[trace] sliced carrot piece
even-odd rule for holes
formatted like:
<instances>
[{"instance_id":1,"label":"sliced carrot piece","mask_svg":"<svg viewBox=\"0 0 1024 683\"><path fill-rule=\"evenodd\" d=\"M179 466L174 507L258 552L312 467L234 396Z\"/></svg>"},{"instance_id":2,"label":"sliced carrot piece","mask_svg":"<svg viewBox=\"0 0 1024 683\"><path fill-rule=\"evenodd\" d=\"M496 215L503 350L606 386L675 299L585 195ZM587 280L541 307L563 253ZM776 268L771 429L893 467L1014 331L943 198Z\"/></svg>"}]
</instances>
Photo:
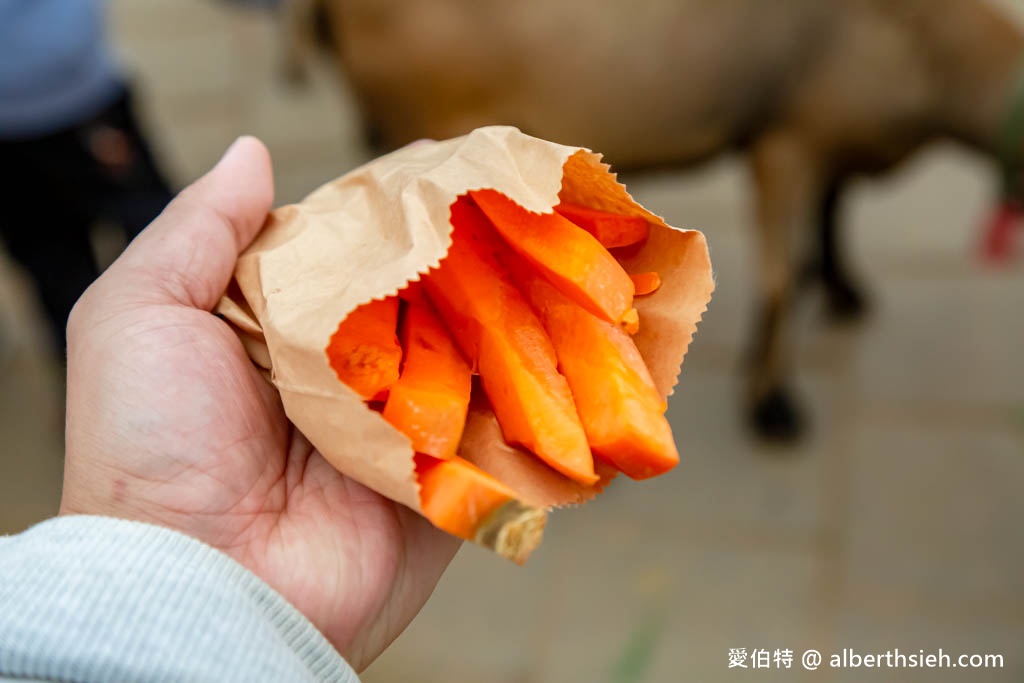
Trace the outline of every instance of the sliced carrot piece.
<instances>
[{"instance_id":1,"label":"sliced carrot piece","mask_svg":"<svg viewBox=\"0 0 1024 683\"><path fill-rule=\"evenodd\" d=\"M415 460L421 505L424 515L437 527L455 536L481 544L516 562L521 564L540 543L546 518L545 512L541 509L524 505L517 500L514 492L496 479L461 458L439 459L417 453Z\"/></svg>"},{"instance_id":2,"label":"sliced carrot piece","mask_svg":"<svg viewBox=\"0 0 1024 683\"><path fill-rule=\"evenodd\" d=\"M398 310L398 300L395 296L379 300L375 300L359 306L346 317L332 336L326 349L329 364L341 381L360 394L364 400L381 400L386 397L386 390L398 379L402 352L396 333Z\"/></svg>"},{"instance_id":3,"label":"sliced carrot piece","mask_svg":"<svg viewBox=\"0 0 1024 683\"><path fill-rule=\"evenodd\" d=\"M407 306L401 326L401 337L405 358L400 378L389 388L389 395L382 413L383 417L397 429L410 438L414 450L439 458L449 458L455 455L465 425L471 390L471 369L431 306L424 299L424 303L412 303Z\"/></svg>"},{"instance_id":4,"label":"sliced carrot piece","mask_svg":"<svg viewBox=\"0 0 1024 683\"><path fill-rule=\"evenodd\" d=\"M504 195L493 189L471 191L470 195L511 248L527 260L548 280L579 305L611 322L617 322L631 306L634 289L633 282L617 260L592 236L558 213L537 214L526 210Z\"/></svg>"},{"instance_id":5,"label":"sliced carrot piece","mask_svg":"<svg viewBox=\"0 0 1024 683\"><path fill-rule=\"evenodd\" d=\"M659 289L661 285L661 279L659 274L655 271L632 274L630 276L634 283L635 289L635 296L641 296L653 293Z\"/></svg>"},{"instance_id":6,"label":"sliced carrot piece","mask_svg":"<svg viewBox=\"0 0 1024 683\"><path fill-rule=\"evenodd\" d=\"M511 255L478 207L464 196L452 205L453 244L444 260L424 278L426 292L471 363L475 364L506 441L523 445L555 470L580 483L590 485L597 481L591 453L566 380L557 370L555 351L541 323L494 254L500 249Z\"/></svg>"},{"instance_id":7,"label":"sliced carrot piece","mask_svg":"<svg viewBox=\"0 0 1024 683\"><path fill-rule=\"evenodd\" d=\"M599 480L593 468L593 458L575 407L570 389L564 377L558 372L553 352L549 359L546 355L551 343L538 323L537 330L510 326L504 333L485 335L481 349L480 372L483 389L490 400L503 434L507 441L523 445L560 473L584 485L592 485Z\"/></svg>"},{"instance_id":8,"label":"sliced carrot piece","mask_svg":"<svg viewBox=\"0 0 1024 683\"><path fill-rule=\"evenodd\" d=\"M594 454L634 479L644 479L666 472L678 463L679 458L668 421L664 415L664 403L636 346L628 334L619 326L600 319L577 306L543 279L529 273L526 264L513 265L512 272L541 318L556 350L560 368L568 380L589 442Z\"/></svg>"},{"instance_id":9,"label":"sliced carrot piece","mask_svg":"<svg viewBox=\"0 0 1024 683\"><path fill-rule=\"evenodd\" d=\"M631 308L623 317L620 323L621 326L628 334L633 335L639 332L640 325L639 314L636 308Z\"/></svg>"},{"instance_id":10,"label":"sliced carrot piece","mask_svg":"<svg viewBox=\"0 0 1024 683\"><path fill-rule=\"evenodd\" d=\"M585 230L595 237L606 249L632 245L646 240L649 234L649 225L643 217L620 215L565 202L555 206L555 211Z\"/></svg>"},{"instance_id":11,"label":"sliced carrot piece","mask_svg":"<svg viewBox=\"0 0 1024 683\"><path fill-rule=\"evenodd\" d=\"M397 295L401 300L411 304L430 305L423 290L422 282L418 281L408 282L405 288L399 291Z\"/></svg>"}]
</instances>

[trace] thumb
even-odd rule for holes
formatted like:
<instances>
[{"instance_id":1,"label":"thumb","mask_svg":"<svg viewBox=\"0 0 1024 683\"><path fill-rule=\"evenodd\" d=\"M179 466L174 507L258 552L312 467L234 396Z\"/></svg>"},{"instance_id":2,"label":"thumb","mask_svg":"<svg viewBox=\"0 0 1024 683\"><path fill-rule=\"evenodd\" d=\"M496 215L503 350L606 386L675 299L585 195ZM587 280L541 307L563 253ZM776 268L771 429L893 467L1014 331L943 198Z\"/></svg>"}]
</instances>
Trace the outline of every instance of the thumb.
<instances>
[{"instance_id":1,"label":"thumb","mask_svg":"<svg viewBox=\"0 0 1024 683\"><path fill-rule=\"evenodd\" d=\"M158 218L139 235L101 278L108 289L147 303L175 303L211 311L226 288L234 270L238 255L254 238L262 226L273 203L273 181L270 156L262 142L252 137L241 137L234 142L214 168L175 198Z\"/></svg>"}]
</instances>

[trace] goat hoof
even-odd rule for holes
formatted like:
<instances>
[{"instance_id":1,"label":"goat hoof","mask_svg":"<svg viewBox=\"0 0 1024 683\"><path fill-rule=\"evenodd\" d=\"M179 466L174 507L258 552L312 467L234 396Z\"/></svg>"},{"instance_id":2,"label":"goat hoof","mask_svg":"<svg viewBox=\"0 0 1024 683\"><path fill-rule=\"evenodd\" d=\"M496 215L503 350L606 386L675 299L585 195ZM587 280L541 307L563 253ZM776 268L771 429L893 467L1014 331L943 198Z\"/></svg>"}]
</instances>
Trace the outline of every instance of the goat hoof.
<instances>
[{"instance_id":1,"label":"goat hoof","mask_svg":"<svg viewBox=\"0 0 1024 683\"><path fill-rule=\"evenodd\" d=\"M858 289L846 284L827 287L827 311L830 319L836 322L853 322L863 319L870 308L866 297Z\"/></svg>"},{"instance_id":2,"label":"goat hoof","mask_svg":"<svg viewBox=\"0 0 1024 683\"><path fill-rule=\"evenodd\" d=\"M803 421L795 402L784 389L774 389L756 400L751 407L750 416L751 426L758 436L766 441L779 442L792 442L798 439L803 433Z\"/></svg>"}]
</instances>

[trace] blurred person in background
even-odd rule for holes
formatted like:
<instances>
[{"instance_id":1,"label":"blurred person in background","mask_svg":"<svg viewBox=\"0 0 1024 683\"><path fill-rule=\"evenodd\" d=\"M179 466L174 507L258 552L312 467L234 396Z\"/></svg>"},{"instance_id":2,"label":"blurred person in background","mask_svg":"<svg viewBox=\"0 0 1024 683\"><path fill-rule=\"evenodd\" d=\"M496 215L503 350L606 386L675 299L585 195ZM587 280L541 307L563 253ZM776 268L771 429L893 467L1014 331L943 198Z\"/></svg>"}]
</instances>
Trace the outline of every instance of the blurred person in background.
<instances>
[{"instance_id":1,"label":"blurred person in background","mask_svg":"<svg viewBox=\"0 0 1024 683\"><path fill-rule=\"evenodd\" d=\"M107 42L103 0L0 0L0 204L0 236L10 255L27 270L34 283L46 313L55 350L64 356L65 327L72 305L100 272L89 237L92 228L101 218L122 229L129 242L166 206L172 195L149 150L133 111L129 85Z\"/></svg>"}]
</instances>

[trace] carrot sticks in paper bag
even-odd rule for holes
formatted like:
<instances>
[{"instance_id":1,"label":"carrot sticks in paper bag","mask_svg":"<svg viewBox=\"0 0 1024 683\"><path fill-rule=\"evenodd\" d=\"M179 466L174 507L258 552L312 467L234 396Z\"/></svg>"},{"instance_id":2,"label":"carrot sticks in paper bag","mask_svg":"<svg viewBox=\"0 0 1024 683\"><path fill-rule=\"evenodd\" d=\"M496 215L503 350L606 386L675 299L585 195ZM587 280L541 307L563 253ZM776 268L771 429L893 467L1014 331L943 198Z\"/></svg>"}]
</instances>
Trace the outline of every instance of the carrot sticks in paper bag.
<instances>
[{"instance_id":1,"label":"carrot sticks in paper bag","mask_svg":"<svg viewBox=\"0 0 1024 683\"><path fill-rule=\"evenodd\" d=\"M713 289L707 246L701 233L672 228L632 200L595 153L531 138L511 127L488 127L454 140L418 144L391 153L319 188L300 203L275 209L257 240L240 256L234 280L218 310L235 328L254 362L263 368L279 391L287 415L336 469L424 515L438 527L521 563L539 543L548 509L590 501L619 471L637 480L664 473L678 462L677 446L663 412L687 348Z\"/></svg>"}]
</instances>

